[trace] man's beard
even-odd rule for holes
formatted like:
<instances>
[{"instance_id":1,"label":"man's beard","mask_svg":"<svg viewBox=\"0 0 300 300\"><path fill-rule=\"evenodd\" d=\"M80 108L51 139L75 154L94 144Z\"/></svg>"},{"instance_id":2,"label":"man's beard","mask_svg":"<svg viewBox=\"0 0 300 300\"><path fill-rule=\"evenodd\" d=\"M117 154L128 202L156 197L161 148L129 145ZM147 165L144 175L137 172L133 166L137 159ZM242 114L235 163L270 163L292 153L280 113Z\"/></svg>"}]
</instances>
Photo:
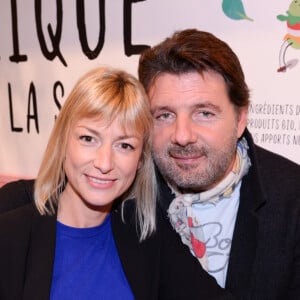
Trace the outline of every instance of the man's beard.
<instances>
[{"instance_id":1,"label":"man's beard","mask_svg":"<svg viewBox=\"0 0 300 300\"><path fill-rule=\"evenodd\" d=\"M231 163L235 156L237 139L235 135L219 150L213 149L208 145L190 144L186 146L171 144L161 153L153 152L154 159L157 166L165 180L175 189L183 193L191 193L204 191L217 184L225 175ZM201 156L201 164L186 164L174 161L173 155L186 157Z\"/></svg>"}]
</instances>

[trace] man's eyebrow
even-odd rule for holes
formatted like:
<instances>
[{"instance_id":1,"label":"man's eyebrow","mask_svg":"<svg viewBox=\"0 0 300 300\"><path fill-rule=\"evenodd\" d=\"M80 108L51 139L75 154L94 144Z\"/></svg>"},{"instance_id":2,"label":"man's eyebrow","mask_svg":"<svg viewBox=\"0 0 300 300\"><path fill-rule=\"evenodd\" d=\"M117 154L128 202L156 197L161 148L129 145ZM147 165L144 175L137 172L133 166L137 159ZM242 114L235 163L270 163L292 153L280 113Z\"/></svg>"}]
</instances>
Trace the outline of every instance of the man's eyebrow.
<instances>
[{"instance_id":1,"label":"man's eyebrow","mask_svg":"<svg viewBox=\"0 0 300 300\"><path fill-rule=\"evenodd\" d=\"M218 112L221 112L222 111L220 107L220 106L214 104L210 102L203 102L195 104L195 106L193 107L198 108L205 108L212 109Z\"/></svg>"},{"instance_id":2,"label":"man's eyebrow","mask_svg":"<svg viewBox=\"0 0 300 300\"><path fill-rule=\"evenodd\" d=\"M167 110L169 111L172 110L170 106L166 105L161 105L163 106L157 105L155 106L150 109L151 113L158 111Z\"/></svg>"},{"instance_id":3,"label":"man's eyebrow","mask_svg":"<svg viewBox=\"0 0 300 300\"><path fill-rule=\"evenodd\" d=\"M220 107L220 106L214 104L208 101L203 102L196 103L191 107L195 109L203 108L210 109L211 109L215 111L220 112L222 111ZM172 111L172 109L169 105L165 105L159 106L161 105L155 105L155 106L151 108L151 113L153 113L159 111Z\"/></svg>"}]
</instances>

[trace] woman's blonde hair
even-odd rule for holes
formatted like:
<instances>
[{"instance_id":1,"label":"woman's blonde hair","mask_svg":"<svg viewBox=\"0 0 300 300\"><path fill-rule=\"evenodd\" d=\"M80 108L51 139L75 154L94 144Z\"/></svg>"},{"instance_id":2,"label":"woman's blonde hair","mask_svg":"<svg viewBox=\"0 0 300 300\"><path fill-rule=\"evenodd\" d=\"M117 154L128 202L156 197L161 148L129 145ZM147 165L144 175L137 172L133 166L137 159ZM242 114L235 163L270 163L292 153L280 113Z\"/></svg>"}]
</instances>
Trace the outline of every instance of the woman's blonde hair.
<instances>
[{"instance_id":1,"label":"woman's blonde hair","mask_svg":"<svg viewBox=\"0 0 300 300\"><path fill-rule=\"evenodd\" d=\"M125 200L135 198L137 218L140 234L140 239L143 240L155 230L155 219L156 183L154 167L151 155L151 143L152 119L147 96L140 82L133 76L124 71L105 67L101 67L89 72L81 78L79 80L66 100L58 116L48 142L35 184L35 190L34 195L37 208L41 214L54 214L56 210L58 199L66 184L67 179L64 169L64 161L68 139L71 129L77 121L83 118L95 118L103 121L111 122L117 119L124 127L124 129L129 128L137 131L143 133L143 149L141 159L141 166L138 170L135 180L127 192L121 196L121 200Z\"/></svg>"}]
</instances>

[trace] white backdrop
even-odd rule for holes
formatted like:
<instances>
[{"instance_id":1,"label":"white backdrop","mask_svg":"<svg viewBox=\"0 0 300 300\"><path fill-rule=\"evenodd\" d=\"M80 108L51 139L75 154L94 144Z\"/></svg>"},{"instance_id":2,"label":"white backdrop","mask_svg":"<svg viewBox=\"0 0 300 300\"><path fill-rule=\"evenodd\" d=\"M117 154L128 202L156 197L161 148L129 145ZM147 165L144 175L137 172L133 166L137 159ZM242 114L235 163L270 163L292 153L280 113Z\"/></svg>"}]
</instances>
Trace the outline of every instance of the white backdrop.
<instances>
[{"instance_id":1,"label":"white backdrop","mask_svg":"<svg viewBox=\"0 0 300 300\"><path fill-rule=\"evenodd\" d=\"M47 0L0 0L0 174L24 177L35 177L47 140L60 106L79 77L90 69L103 64L122 68L136 75L138 54L125 53L124 41L131 43L134 51L138 45L154 45L176 30L194 28L209 31L228 42L240 58L251 93L251 102L249 121L249 128L258 144L282 155L300 164L300 99L299 95L300 65L300 50L289 48L286 53L286 61L294 61L294 67L282 73L277 72L279 65L279 52L284 37L287 32L286 22L280 21L275 17L280 14L285 15L291 1L243 0L213 0L209 1L197 0L130 0L90 0L86 1L64 0L51 1ZM84 41L82 31L86 29L87 45L95 57L89 57L83 49ZM235 11L243 9L249 19L243 19ZM77 14L76 5L84 4L86 10ZM85 21L85 26L77 24L77 19ZM61 21L57 10L61 3ZM95 50L99 40L101 35L98 52ZM41 3L41 14L37 9Z\"/></svg>"}]
</instances>

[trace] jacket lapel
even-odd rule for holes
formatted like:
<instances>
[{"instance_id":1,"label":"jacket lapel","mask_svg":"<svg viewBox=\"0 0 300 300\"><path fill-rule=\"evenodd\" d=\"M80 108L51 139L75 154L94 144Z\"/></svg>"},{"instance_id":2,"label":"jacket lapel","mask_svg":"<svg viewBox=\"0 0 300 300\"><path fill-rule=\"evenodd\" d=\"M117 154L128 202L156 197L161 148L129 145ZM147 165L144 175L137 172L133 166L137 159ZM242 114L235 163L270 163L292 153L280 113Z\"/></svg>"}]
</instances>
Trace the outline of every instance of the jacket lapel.
<instances>
[{"instance_id":1,"label":"jacket lapel","mask_svg":"<svg viewBox=\"0 0 300 300\"><path fill-rule=\"evenodd\" d=\"M30 239L30 244L28 252L28 256L26 270L26 280L24 290L24 299L32 300L37 299L41 300L45 299L49 299L50 293L53 266L55 250L56 228L56 216L41 216L36 210L33 217Z\"/></svg>"},{"instance_id":2,"label":"jacket lapel","mask_svg":"<svg viewBox=\"0 0 300 300\"><path fill-rule=\"evenodd\" d=\"M157 293L158 289L157 284L158 277L157 276L157 265L159 261L159 251L157 242L153 242L153 239L156 239L155 234L143 242L139 242L137 231L137 223L135 219L135 206L128 202L125 204L124 213L125 224L122 222L121 213L121 208L112 212L112 229L118 252L122 265L125 274L136 300L145 300L156 299L158 298Z\"/></svg>"},{"instance_id":3,"label":"jacket lapel","mask_svg":"<svg viewBox=\"0 0 300 300\"><path fill-rule=\"evenodd\" d=\"M252 284L255 265L255 259L257 247L259 227L259 210L266 202L266 198L262 189L257 164L255 149L252 139L247 130L245 134L249 147L249 153L252 165L247 175L243 179L240 194L240 202L233 236L227 275L226 286L229 290L234 290L236 296L247 295L251 298Z\"/></svg>"},{"instance_id":4,"label":"jacket lapel","mask_svg":"<svg viewBox=\"0 0 300 300\"><path fill-rule=\"evenodd\" d=\"M163 214L166 214L168 210L170 204L175 197L170 188L165 181L162 176L157 167L155 167L156 171L156 175L158 184L158 197L157 199L158 207L162 210Z\"/></svg>"}]
</instances>

